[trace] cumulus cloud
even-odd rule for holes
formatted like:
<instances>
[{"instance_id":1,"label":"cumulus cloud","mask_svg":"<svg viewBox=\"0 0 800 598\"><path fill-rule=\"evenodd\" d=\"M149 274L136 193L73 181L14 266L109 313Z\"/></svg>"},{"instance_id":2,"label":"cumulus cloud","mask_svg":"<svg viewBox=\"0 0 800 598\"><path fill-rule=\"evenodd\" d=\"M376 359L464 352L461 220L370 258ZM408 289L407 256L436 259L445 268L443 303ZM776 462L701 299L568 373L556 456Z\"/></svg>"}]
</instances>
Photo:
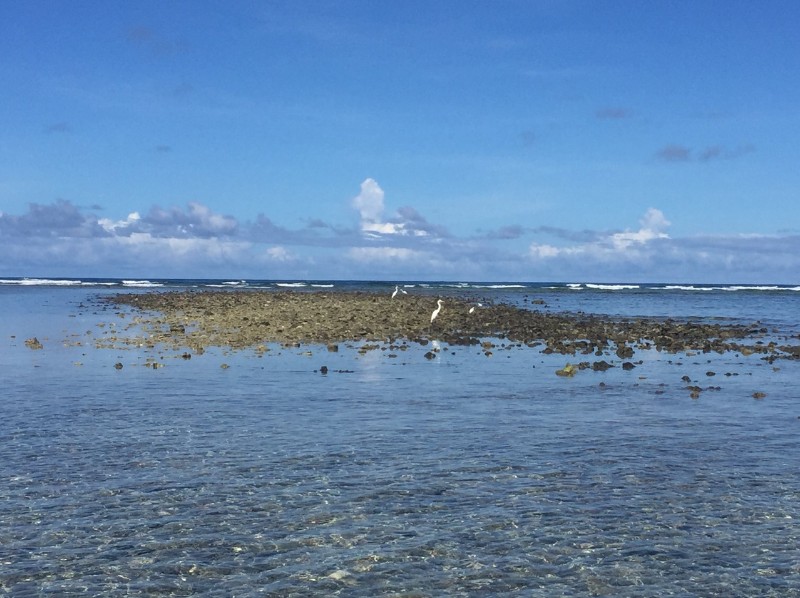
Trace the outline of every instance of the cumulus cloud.
<instances>
[{"instance_id":1,"label":"cumulus cloud","mask_svg":"<svg viewBox=\"0 0 800 598\"><path fill-rule=\"evenodd\" d=\"M0 236L19 237L45 237L49 238L64 237L75 237L80 238L105 236L106 232L94 217L84 214L70 201L63 199L58 199L53 204L45 205L31 202L27 213L20 216L0 213Z\"/></svg>"},{"instance_id":2,"label":"cumulus cloud","mask_svg":"<svg viewBox=\"0 0 800 598\"><path fill-rule=\"evenodd\" d=\"M485 280L705 281L724 282L794 282L800 267L800 236L796 232L777 235L745 235L672 237L669 218L655 206L642 213L636 226L606 231L565 229L543 225L509 224L478 236L453 236L408 205L386 217L385 196L377 182L368 178L352 204L359 225L348 229L310 218L301 229L288 229L261 213L252 221L240 221L196 202L176 207L151 207L148 212L131 211L126 217L97 217L95 208L83 208L61 198L49 205L31 204L21 216L0 212L0 271L9 276L52 275L75 276L85 275L205 277L302 278L387 278Z\"/></svg>"},{"instance_id":3,"label":"cumulus cloud","mask_svg":"<svg viewBox=\"0 0 800 598\"><path fill-rule=\"evenodd\" d=\"M361 219L362 227L380 223L384 209L384 192L376 181L371 178L367 178L361 184L361 191L352 201L352 206L359 212Z\"/></svg>"},{"instance_id":4,"label":"cumulus cloud","mask_svg":"<svg viewBox=\"0 0 800 598\"><path fill-rule=\"evenodd\" d=\"M614 233L610 238L611 244L617 249L625 249L629 248L634 244L643 244L656 239L670 238L664 231L671 224L660 210L654 208L650 208L640 221L640 228L636 231L629 231Z\"/></svg>"},{"instance_id":5,"label":"cumulus cloud","mask_svg":"<svg viewBox=\"0 0 800 598\"><path fill-rule=\"evenodd\" d=\"M426 219L413 208L408 206L399 208L393 216L384 218L384 192L376 181L372 178L368 178L361 183L360 193L352 200L351 205L358 211L360 218L360 231L369 238L379 238L389 236L401 236L426 237L431 235L440 236L447 236L444 227L431 225Z\"/></svg>"},{"instance_id":6,"label":"cumulus cloud","mask_svg":"<svg viewBox=\"0 0 800 598\"><path fill-rule=\"evenodd\" d=\"M664 231L671 225L661 211L655 208L649 208L640 221L640 227L635 231L628 230L601 235L594 235L591 241L575 245L557 246L550 244L532 243L529 248L530 255L537 259L544 259L568 256L579 256L607 260L611 259L615 256L628 260L634 253L639 256L646 252L650 243L660 239L668 239L669 235Z\"/></svg>"},{"instance_id":7,"label":"cumulus cloud","mask_svg":"<svg viewBox=\"0 0 800 598\"><path fill-rule=\"evenodd\" d=\"M124 220L113 221L106 218L102 218L98 220L98 224L107 232L112 234L135 226L141 219L141 217L138 212L132 212Z\"/></svg>"},{"instance_id":8,"label":"cumulus cloud","mask_svg":"<svg viewBox=\"0 0 800 598\"><path fill-rule=\"evenodd\" d=\"M154 236L167 237L204 237L233 236L237 231L238 223L235 218L214 213L208 207L196 202L190 202L186 208L174 207L167 209L155 206L145 216L136 220L136 229L143 232L148 232Z\"/></svg>"}]
</instances>

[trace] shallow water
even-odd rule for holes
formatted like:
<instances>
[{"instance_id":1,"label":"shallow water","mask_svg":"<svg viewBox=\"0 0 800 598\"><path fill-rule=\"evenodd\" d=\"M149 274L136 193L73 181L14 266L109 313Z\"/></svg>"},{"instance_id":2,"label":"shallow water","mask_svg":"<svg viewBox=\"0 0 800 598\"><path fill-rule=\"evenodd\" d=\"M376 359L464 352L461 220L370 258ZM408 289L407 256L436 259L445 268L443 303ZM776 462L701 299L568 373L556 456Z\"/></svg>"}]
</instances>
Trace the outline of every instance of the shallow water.
<instances>
[{"instance_id":1,"label":"shallow water","mask_svg":"<svg viewBox=\"0 0 800 598\"><path fill-rule=\"evenodd\" d=\"M337 354L316 346L287 349L275 346L264 355L211 351L188 360L164 353L160 369L145 368L146 351L93 350L90 342L114 316L88 302L97 289L0 289L0 386L0 591L12 595L230 595L463 596L500 594L593 596L786 595L800 592L799 368L797 362L766 363L755 356L636 354L644 362L632 371L580 372L572 379L553 375L566 359L516 347L497 347L490 359L474 347L443 348L434 361L422 357L428 346L360 353L343 345ZM774 323L791 323L784 298L766 308L759 296L737 308L750 321L755 313ZM626 315L639 298L594 293L586 301ZM687 374L699 387L720 386L692 400L681 377ZM46 345L43 351L28 350L23 341L34 334ZM737 298L717 307L734 318ZM751 398L755 390L768 394L762 401Z\"/></svg>"}]
</instances>

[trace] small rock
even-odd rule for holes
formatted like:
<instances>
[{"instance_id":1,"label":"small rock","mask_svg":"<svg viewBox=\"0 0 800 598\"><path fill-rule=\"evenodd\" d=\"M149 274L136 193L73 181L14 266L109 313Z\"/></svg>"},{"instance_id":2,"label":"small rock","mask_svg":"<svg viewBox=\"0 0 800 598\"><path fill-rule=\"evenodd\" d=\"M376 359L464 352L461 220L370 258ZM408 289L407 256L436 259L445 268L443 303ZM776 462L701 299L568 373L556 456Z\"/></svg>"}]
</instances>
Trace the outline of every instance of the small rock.
<instances>
[{"instance_id":1,"label":"small rock","mask_svg":"<svg viewBox=\"0 0 800 598\"><path fill-rule=\"evenodd\" d=\"M434 352L430 351L429 351L424 354L424 357L429 360L435 359L436 355Z\"/></svg>"},{"instance_id":2,"label":"small rock","mask_svg":"<svg viewBox=\"0 0 800 598\"><path fill-rule=\"evenodd\" d=\"M114 366L115 369L119 370L123 369L123 365L121 362L117 362Z\"/></svg>"},{"instance_id":3,"label":"small rock","mask_svg":"<svg viewBox=\"0 0 800 598\"><path fill-rule=\"evenodd\" d=\"M35 350L39 350L43 349L42 343L35 337L25 340L25 345L29 347L30 349Z\"/></svg>"},{"instance_id":4,"label":"small rock","mask_svg":"<svg viewBox=\"0 0 800 598\"><path fill-rule=\"evenodd\" d=\"M621 359L630 358L633 356L634 352L632 348L625 345L623 345L618 347L616 351L616 355Z\"/></svg>"},{"instance_id":5,"label":"small rock","mask_svg":"<svg viewBox=\"0 0 800 598\"><path fill-rule=\"evenodd\" d=\"M328 372L328 367L324 365L320 367L320 370L319 370L322 375L326 375Z\"/></svg>"},{"instance_id":6,"label":"small rock","mask_svg":"<svg viewBox=\"0 0 800 598\"><path fill-rule=\"evenodd\" d=\"M766 393L762 392L758 391L760 392L754 392L752 396L755 399L762 399L766 397L767 396Z\"/></svg>"},{"instance_id":7,"label":"small rock","mask_svg":"<svg viewBox=\"0 0 800 598\"><path fill-rule=\"evenodd\" d=\"M229 369L230 366L226 363L222 363L220 366L221 369Z\"/></svg>"},{"instance_id":8,"label":"small rock","mask_svg":"<svg viewBox=\"0 0 800 598\"><path fill-rule=\"evenodd\" d=\"M564 368L556 371L556 375L563 377L573 377L578 370L576 367L568 363Z\"/></svg>"},{"instance_id":9,"label":"small rock","mask_svg":"<svg viewBox=\"0 0 800 598\"><path fill-rule=\"evenodd\" d=\"M629 362L624 362L622 365L622 369L628 371L633 369L636 367L633 363Z\"/></svg>"}]
</instances>

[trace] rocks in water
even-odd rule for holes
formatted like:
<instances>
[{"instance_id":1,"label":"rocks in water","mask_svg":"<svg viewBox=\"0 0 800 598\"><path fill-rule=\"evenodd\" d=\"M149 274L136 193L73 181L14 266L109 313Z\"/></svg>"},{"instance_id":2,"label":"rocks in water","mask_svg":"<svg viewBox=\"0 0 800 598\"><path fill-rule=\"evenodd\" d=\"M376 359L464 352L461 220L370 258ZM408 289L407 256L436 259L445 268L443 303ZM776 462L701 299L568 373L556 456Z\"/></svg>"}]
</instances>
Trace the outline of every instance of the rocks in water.
<instances>
[{"instance_id":1,"label":"rocks in water","mask_svg":"<svg viewBox=\"0 0 800 598\"><path fill-rule=\"evenodd\" d=\"M604 360L600 360L602 361L597 361L592 364L592 369L595 371L606 371L614 366Z\"/></svg>"},{"instance_id":2,"label":"rocks in water","mask_svg":"<svg viewBox=\"0 0 800 598\"><path fill-rule=\"evenodd\" d=\"M579 369L577 367L569 363L567 363L564 368L560 369L555 372L557 376L566 377L573 377Z\"/></svg>"},{"instance_id":3,"label":"rocks in water","mask_svg":"<svg viewBox=\"0 0 800 598\"><path fill-rule=\"evenodd\" d=\"M622 365L622 369L628 371L633 369L636 367L633 363L629 362L624 362Z\"/></svg>"},{"instance_id":4,"label":"rocks in water","mask_svg":"<svg viewBox=\"0 0 800 598\"><path fill-rule=\"evenodd\" d=\"M43 344L35 337L33 337L25 340L25 345L33 350L39 350L43 349Z\"/></svg>"},{"instance_id":5,"label":"rocks in water","mask_svg":"<svg viewBox=\"0 0 800 598\"><path fill-rule=\"evenodd\" d=\"M752 395L753 398L759 400L764 398L767 396L766 393L758 391L759 392L754 392Z\"/></svg>"},{"instance_id":6,"label":"rocks in water","mask_svg":"<svg viewBox=\"0 0 800 598\"><path fill-rule=\"evenodd\" d=\"M634 353L633 348L623 344L618 347L616 351L616 355L621 359L632 358Z\"/></svg>"},{"instance_id":7,"label":"rocks in water","mask_svg":"<svg viewBox=\"0 0 800 598\"><path fill-rule=\"evenodd\" d=\"M116 362L114 366L115 369L119 370L123 369L123 364L120 362Z\"/></svg>"},{"instance_id":8,"label":"rocks in water","mask_svg":"<svg viewBox=\"0 0 800 598\"><path fill-rule=\"evenodd\" d=\"M319 372L323 375L327 375L328 371L328 367L324 365L320 367Z\"/></svg>"},{"instance_id":9,"label":"rocks in water","mask_svg":"<svg viewBox=\"0 0 800 598\"><path fill-rule=\"evenodd\" d=\"M429 351L425 353L424 356L426 359L431 360L435 359L436 355L437 354L432 351Z\"/></svg>"},{"instance_id":10,"label":"rocks in water","mask_svg":"<svg viewBox=\"0 0 800 598\"><path fill-rule=\"evenodd\" d=\"M497 339L504 339L503 347L541 347L543 354L593 355L601 360L587 366L599 372L607 369L602 357L614 353L621 361L631 361L635 351L652 350L687 354L739 352L742 356L755 353L771 363L774 359L800 359L800 345L759 342L745 346L741 341L761 331L752 327L703 322L685 322L647 318L621 319L583 313L552 313L503 304L485 304L471 315L468 309L476 304L474 298L446 297L448 309L442 310L435 322L435 338L430 325L431 296L404 296L403 301L392 301L389 296L367 292L308 292L260 290L210 291L127 293L102 298L106 302L128 305L145 312L131 323L143 330L140 335L118 335L111 341L104 339L104 347L118 347L191 349L194 355L201 355L207 346L234 349L265 347L267 343L279 343L288 349L307 343L319 344L336 353L340 343L361 343L361 351L371 350L371 343L394 343L396 339L404 339L424 346L435 340L447 342L451 346L481 345L485 356L497 351Z\"/></svg>"}]
</instances>

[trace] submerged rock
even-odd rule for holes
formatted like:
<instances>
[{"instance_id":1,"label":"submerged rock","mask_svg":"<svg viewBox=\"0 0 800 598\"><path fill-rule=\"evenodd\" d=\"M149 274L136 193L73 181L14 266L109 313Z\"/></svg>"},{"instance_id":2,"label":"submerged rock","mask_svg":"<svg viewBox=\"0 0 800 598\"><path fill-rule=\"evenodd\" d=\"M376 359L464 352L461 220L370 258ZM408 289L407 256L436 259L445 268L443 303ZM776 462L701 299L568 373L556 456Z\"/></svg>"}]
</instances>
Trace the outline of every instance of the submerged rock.
<instances>
[{"instance_id":1,"label":"submerged rock","mask_svg":"<svg viewBox=\"0 0 800 598\"><path fill-rule=\"evenodd\" d=\"M25 340L25 345L33 350L39 350L43 349L43 344L35 337L33 337Z\"/></svg>"}]
</instances>

